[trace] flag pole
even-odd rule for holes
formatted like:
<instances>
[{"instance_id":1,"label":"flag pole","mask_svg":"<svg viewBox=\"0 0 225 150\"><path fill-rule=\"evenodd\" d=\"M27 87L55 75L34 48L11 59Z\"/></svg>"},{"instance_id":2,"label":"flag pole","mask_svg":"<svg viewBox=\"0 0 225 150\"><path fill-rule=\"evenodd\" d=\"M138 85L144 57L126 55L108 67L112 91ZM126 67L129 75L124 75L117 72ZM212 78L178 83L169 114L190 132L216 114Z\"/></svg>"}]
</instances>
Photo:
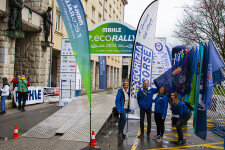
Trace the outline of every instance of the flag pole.
<instances>
[{"instance_id":1,"label":"flag pole","mask_svg":"<svg viewBox=\"0 0 225 150\"><path fill-rule=\"evenodd\" d=\"M136 31L134 41L132 54L131 61L129 79L129 91L128 106L128 111L129 113L130 107L130 102L131 88L131 77L133 64L132 61L133 63L133 58L134 54L135 44L137 32L137 30ZM140 24L140 22L145 12L148 8L149 7L155 2L159 0L155 0L149 4L143 12L139 20L137 28L138 30L138 28ZM128 132L128 112L127 114L127 129L126 134Z\"/></svg>"}]
</instances>

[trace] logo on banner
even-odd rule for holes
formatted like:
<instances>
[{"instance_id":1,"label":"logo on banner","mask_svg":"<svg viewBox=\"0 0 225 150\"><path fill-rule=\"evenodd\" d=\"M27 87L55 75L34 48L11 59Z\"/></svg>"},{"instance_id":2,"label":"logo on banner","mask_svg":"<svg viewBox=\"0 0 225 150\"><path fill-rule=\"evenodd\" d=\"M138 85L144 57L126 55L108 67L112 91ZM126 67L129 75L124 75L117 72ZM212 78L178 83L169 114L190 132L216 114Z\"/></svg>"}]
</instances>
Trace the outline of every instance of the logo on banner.
<instances>
[{"instance_id":1,"label":"logo on banner","mask_svg":"<svg viewBox=\"0 0 225 150\"><path fill-rule=\"evenodd\" d=\"M157 42L156 44L155 42L155 47L158 52L159 50L159 52L163 50L163 46L161 42Z\"/></svg>"},{"instance_id":2,"label":"logo on banner","mask_svg":"<svg viewBox=\"0 0 225 150\"><path fill-rule=\"evenodd\" d=\"M151 78L152 74L152 67L153 51L149 48L144 46L140 43L136 42L135 48L134 51L133 63L132 74L131 83L132 81L131 92L131 97L136 98L137 93L138 91L142 86L142 84L144 80L148 80ZM150 83L151 85L151 82Z\"/></svg>"}]
</instances>

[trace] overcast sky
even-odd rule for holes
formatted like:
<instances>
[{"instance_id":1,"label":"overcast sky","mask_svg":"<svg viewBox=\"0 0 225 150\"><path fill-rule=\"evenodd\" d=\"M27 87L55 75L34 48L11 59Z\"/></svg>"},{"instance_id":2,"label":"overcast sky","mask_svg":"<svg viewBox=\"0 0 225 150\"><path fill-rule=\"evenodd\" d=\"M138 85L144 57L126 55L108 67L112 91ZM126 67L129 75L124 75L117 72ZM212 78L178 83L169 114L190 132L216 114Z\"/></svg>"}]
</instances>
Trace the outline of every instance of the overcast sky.
<instances>
[{"instance_id":1,"label":"overcast sky","mask_svg":"<svg viewBox=\"0 0 225 150\"><path fill-rule=\"evenodd\" d=\"M175 24L177 21L177 19L181 19L182 18L183 10L182 6L184 6L184 4L192 4L192 0L160 0L159 3L158 13L156 29L156 37L166 37L167 43L169 47L179 45L180 43L176 39L172 37L172 33L175 28ZM125 6L125 17L124 21L129 24L130 24L136 28L140 18L142 14L145 9L153 0L128 0L128 5Z\"/></svg>"}]
</instances>

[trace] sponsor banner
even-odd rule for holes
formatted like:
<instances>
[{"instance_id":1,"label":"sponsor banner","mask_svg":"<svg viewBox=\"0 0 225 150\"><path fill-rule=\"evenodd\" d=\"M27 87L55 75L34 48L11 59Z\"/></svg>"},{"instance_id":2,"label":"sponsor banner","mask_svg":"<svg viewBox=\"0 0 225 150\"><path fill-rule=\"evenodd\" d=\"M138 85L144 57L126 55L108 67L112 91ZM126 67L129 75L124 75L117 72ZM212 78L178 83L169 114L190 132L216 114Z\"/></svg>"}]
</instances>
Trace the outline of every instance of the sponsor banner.
<instances>
[{"instance_id":1,"label":"sponsor banner","mask_svg":"<svg viewBox=\"0 0 225 150\"><path fill-rule=\"evenodd\" d=\"M66 39L62 39L61 64L61 66L60 71L61 69L60 78L60 90L62 90L60 98L64 98L73 97L75 96L75 90L80 90L81 88L81 75L78 68L72 49L70 42L70 40L65 38Z\"/></svg>"},{"instance_id":2,"label":"sponsor banner","mask_svg":"<svg viewBox=\"0 0 225 150\"><path fill-rule=\"evenodd\" d=\"M155 36L156 26L158 7L159 2L160 1L156 0L150 4L145 10L141 17L137 28L134 45L133 52L131 79L130 92L130 109L132 110L133 114L129 114L128 118L139 119L139 112L138 114L139 108L137 102L137 94L138 90L142 87L143 80L147 79L148 80L150 81L150 85L151 87L152 75L153 51L155 46Z\"/></svg>"},{"instance_id":3,"label":"sponsor banner","mask_svg":"<svg viewBox=\"0 0 225 150\"><path fill-rule=\"evenodd\" d=\"M164 70L164 72L171 68L171 64L170 53L169 53L165 44L166 43L164 43L160 40L159 39L155 39L155 50L154 52L160 61L157 61L157 64L161 64Z\"/></svg>"},{"instance_id":4,"label":"sponsor banner","mask_svg":"<svg viewBox=\"0 0 225 150\"><path fill-rule=\"evenodd\" d=\"M45 102L43 100L43 87L28 87L28 89L30 92L28 95L28 97L26 101L26 105L37 104L37 103L41 103ZM14 92L13 90L14 100L15 102L18 107L18 94L17 87L15 87Z\"/></svg>"},{"instance_id":5,"label":"sponsor banner","mask_svg":"<svg viewBox=\"0 0 225 150\"><path fill-rule=\"evenodd\" d=\"M133 45L134 40L136 31L135 28L128 24L123 22L112 20L110 21L104 21L97 24L90 29L89 32L90 49L91 55L102 55L107 56L105 55L121 56L126 55L124 56L132 55Z\"/></svg>"},{"instance_id":6,"label":"sponsor banner","mask_svg":"<svg viewBox=\"0 0 225 150\"><path fill-rule=\"evenodd\" d=\"M65 56L61 56L61 72L67 72L65 73L71 72L75 72L76 66L75 57L73 56L67 56L63 55Z\"/></svg>"},{"instance_id":7,"label":"sponsor banner","mask_svg":"<svg viewBox=\"0 0 225 150\"><path fill-rule=\"evenodd\" d=\"M49 87L44 87L44 102L58 102L59 100L59 88Z\"/></svg>"},{"instance_id":8,"label":"sponsor banner","mask_svg":"<svg viewBox=\"0 0 225 150\"><path fill-rule=\"evenodd\" d=\"M107 83L106 74L106 56L99 56L99 89L106 89L106 81Z\"/></svg>"},{"instance_id":9,"label":"sponsor banner","mask_svg":"<svg viewBox=\"0 0 225 150\"><path fill-rule=\"evenodd\" d=\"M74 89L78 90L81 90L81 77L79 73L61 73L61 83L62 89L66 89L69 90L71 89L76 90ZM75 82L75 77L76 79L76 83ZM75 86L75 84L76 85L76 89Z\"/></svg>"}]
</instances>

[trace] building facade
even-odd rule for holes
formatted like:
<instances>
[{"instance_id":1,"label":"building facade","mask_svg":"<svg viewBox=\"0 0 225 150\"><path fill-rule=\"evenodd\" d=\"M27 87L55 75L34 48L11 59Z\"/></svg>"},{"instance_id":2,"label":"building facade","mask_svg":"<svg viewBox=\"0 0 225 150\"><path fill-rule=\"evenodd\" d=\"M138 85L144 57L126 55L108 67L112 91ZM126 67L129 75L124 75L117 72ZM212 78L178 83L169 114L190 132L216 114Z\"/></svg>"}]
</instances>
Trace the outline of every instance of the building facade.
<instances>
[{"instance_id":1,"label":"building facade","mask_svg":"<svg viewBox=\"0 0 225 150\"><path fill-rule=\"evenodd\" d=\"M24 6L22 10L22 24L24 36L17 36L15 32L13 36L6 35L10 18L10 6L8 0L1 0L0 5L0 79L6 77L10 80L17 75L29 75L31 84L33 86L50 86L49 81L50 79L54 86L59 86L60 66L61 38L68 38L65 26L64 26L60 11L56 0L23 0ZM81 0L86 14L88 27L91 27L97 23L106 20L117 20L124 21L124 8L127 3L127 0ZM122 57L107 57L107 87L111 86L115 88L121 86L122 76ZM53 40L49 35L49 41L55 44L46 46L43 42L45 39L45 33L43 23L43 14L49 6L53 8L52 19L53 17ZM99 66L98 57L92 55L91 59L92 79L92 90L98 90L99 86ZM52 66L50 62L51 62L50 56L52 56Z\"/></svg>"}]
</instances>

